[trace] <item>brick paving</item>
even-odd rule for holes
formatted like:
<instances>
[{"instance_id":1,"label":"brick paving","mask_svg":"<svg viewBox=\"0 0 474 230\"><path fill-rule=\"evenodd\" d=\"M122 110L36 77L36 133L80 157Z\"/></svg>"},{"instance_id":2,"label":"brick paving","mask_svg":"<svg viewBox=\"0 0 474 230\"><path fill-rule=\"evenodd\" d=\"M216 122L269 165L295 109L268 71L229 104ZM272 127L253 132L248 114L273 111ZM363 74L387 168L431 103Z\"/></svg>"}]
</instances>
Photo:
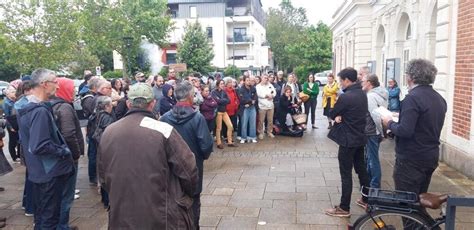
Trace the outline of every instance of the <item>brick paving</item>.
<instances>
[{"instance_id":1,"label":"brick paving","mask_svg":"<svg viewBox=\"0 0 474 230\"><path fill-rule=\"evenodd\" d=\"M324 210L339 203L340 195L340 180L337 157L337 146L327 138L326 120L321 117L316 121L320 129L310 130L301 138L278 137L271 139L267 137L255 144L241 144L236 148L227 148L215 152L205 164L204 177L204 189L202 195L201 229L346 229L347 224L363 214L363 210L353 203L359 197L356 174L351 207L352 217L347 219L325 216ZM103 209L97 189L89 186L87 175L87 157L80 159L80 166L77 186L81 190L80 199L75 201L71 213L71 224L76 225L81 229L107 229L107 212ZM7 229L32 229L32 217L26 217L21 207L21 201L24 177L24 168L15 164L15 171L0 178L0 183L6 190L0 193L0 216L7 216ZM434 173L430 189L431 192L446 192L459 195L474 195L474 182L444 164L440 163L440 167ZM394 160L394 141L386 140L381 144L382 185L383 189L393 189L392 173ZM458 208L456 229L474 229L474 209ZM431 215L438 215L440 211L434 210Z\"/></svg>"}]
</instances>

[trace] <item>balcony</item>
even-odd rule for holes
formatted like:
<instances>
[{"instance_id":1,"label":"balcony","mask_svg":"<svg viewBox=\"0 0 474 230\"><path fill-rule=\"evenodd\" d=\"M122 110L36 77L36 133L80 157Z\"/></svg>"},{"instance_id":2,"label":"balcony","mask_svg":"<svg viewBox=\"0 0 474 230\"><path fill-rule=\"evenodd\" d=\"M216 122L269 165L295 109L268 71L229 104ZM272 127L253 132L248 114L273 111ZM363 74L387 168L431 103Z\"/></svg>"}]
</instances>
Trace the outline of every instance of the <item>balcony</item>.
<instances>
[{"instance_id":1,"label":"balcony","mask_svg":"<svg viewBox=\"0 0 474 230\"><path fill-rule=\"evenodd\" d=\"M235 55L235 60L254 60L254 56L250 55ZM231 55L228 59L228 60L232 60L233 58Z\"/></svg>"},{"instance_id":2,"label":"balcony","mask_svg":"<svg viewBox=\"0 0 474 230\"><path fill-rule=\"evenodd\" d=\"M235 43L252 43L254 42L254 38L253 35L237 35L239 36L235 36ZM228 44L232 44L234 41L232 36L228 36L227 38L227 42Z\"/></svg>"}]
</instances>

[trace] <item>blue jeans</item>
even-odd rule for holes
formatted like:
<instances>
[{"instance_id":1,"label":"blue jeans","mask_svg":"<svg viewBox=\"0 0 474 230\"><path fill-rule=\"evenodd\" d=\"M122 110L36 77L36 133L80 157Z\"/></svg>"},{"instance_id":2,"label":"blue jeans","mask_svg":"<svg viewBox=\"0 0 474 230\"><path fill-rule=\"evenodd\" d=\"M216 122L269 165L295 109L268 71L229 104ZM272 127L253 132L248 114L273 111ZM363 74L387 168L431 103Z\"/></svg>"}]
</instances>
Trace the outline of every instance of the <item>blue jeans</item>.
<instances>
[{"instance_id":1,"label":"blue jeans","mask_svg":"<svg viewBox=\"0 0 474 230\"><path fill-rule=\"evenodd\" d=\"M381 184L381 168L380 164L379 157L380 135L370 135L372 136L368 136L368 141L366 147L367 166L367 170L370 180L370 187L375 188L380 188Z\"/></svg>"},{"instance_id":2,"label":"blue jeans","mask_svg":"<svg viewBox=\"0 0 474 230\"><path fill-rule=\"evenodd\" d=\"M34 197L36 209L34 214L35 230L46 230L44 229L53 230L59 228L61 205L63 198L64 200L63 193L70 178L73 177L73 172L52 178L49 182L43 183L34 183Z\"/></svg>"},{"instance_id":3,"label":"blue jeans","mask_svg":"<svg viewBox=\"0 0 474 230\"><path fill-rule=\"evenodd\" d=\"M88 166L89 182L92 183L97 183L97 166L96 162L97 154L97 149L95 141L90 137L88 139L88 153L87 151L88 157Z\"/></svg>"},{"instance_id":4,"label":"blue jeans","mask_svg":"<svg viewBox=\"0 0 474 230\"><path fill-rule=\"evenodd\" d=\"M78 172L78 165L76 162L75 165L74 173L71 177L70 176L66 182L65 188L63 192L63 197L61 201L61 205L60 216L59 225L57 229L66 230L70 229L69 228L69 218L70 210L73 204L75 192L77 176Z\"/></svg>"},{"instance_id":5,"label":"blue jeans","mask_svg":"<svg viewBox=\"0 0 474 230\"><path fill-rule=\"evenodd\" d=\"M248 140L256 139L256 111L255 106L251 106L249 107L244 109L242 117L242 133L241 137L243 140L250 139Z\"/></svg>"},{"instance_id":6,"label":"blue jeans","mask_svg":"<svg viewBox=\"0 0 474 230\"><path fill-rule=\"evenodd\" d=\"M26 208L25 209L25 213L32 214L34 214L35 210L34 204L33 189L34 184L28 178L28 170L26 170L25 177L24 192L23 194L22 207Z\"/></svg>"}]
</instances>

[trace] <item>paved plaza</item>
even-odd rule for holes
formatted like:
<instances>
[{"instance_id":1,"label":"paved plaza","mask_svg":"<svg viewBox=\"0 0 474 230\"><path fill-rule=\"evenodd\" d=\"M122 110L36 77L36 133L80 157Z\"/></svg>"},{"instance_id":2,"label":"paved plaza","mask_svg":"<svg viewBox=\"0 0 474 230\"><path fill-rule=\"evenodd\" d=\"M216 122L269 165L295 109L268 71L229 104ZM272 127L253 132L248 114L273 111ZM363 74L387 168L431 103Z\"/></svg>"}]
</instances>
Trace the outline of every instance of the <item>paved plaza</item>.
<instances>
[{"instance_id":1,"label":"paved plaza","mask_svg":"<svg viewBox=\"0 0 474 230\"><path fill-rule=\"evenodd\" d=\"M325 216L324 210L339 203L341 189L337 157L337 145L326 138L328 130L325 118L319 117L317 124L320 128L316 130L308 130L302 138L277 137L273 139L267 138L256 144L241 144L236 148L228 148L214 152L206 163L204 171L204 190L202 194L201 229L346 229L347 224L362 214L363 210L354 204L359 195L357 178L354 173L354 188L351 209L352 217L347 219ZM103 209L97 189L89 186L87 174L87 156L80 159L80 166L77 187L81 190L80 199L75 201L71 213L71 224L76 225L81 229L107 229L107 212ZM7 216L7 229L32 229L33 217L26 217L21 207L21 198L23 193L24 167L15 164L15 171L0 178L0 186L5 187L5 191L0 193L0 216ZM474 195L474 182L442 163L434 174L430 189L431 192L446 192L459 195ZM394 140L384 140L381 149L381 161L383 172L382 188L393 189L392 173L394 161ZM458 208L456 229L474 229L474 209ZM438 215L437 209L431 214ZM323 112L318 110L318 115Z\"/></svg>"}]
</instances>

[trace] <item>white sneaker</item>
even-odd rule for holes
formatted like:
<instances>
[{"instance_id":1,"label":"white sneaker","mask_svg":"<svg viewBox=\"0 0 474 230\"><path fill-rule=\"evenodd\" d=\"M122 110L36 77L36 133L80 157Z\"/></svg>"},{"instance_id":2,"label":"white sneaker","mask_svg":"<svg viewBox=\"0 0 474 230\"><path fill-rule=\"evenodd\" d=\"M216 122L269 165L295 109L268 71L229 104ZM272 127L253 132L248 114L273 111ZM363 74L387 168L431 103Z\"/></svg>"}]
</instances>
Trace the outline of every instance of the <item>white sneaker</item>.
<instances>
[{"instance_id":1,"label":"white sneaker","mask_svg":"<svg viewBox=\"0 0 474 230\"><path fill-rule=\"evenodd\" d=\"M246 141L242 139L240 140L240 144L244 144Z\"/></svg>"},{"instance_id":2,"label":"white sneaker","mask_svg":"<svg viewBox=\"0 0 474 230\"><path fill-rule=\"evenodd\" d=\"M80 195L76 195L78 194L74 195L74 200L76 200L80 198Z\"/></svg>"},{"instance_id":3,"label":"white sneaker","mask_svg":"<svg viewBox=\"0 0 474 230\"><path fill-rule=\"evenodd\" d=\"M268 133L268 135L270 138L274 138L275 137L272 133Z\"/></svg>"},{"instance_id":4,"label":"white sneaker","mask_svg":"<svg viewBox=\"0 0 474 230\"><path fill-rule=\"evenodd\" d=\"M34 214L28 213L25 212L25 216L30 217L34 216Z\"/></svg>"},{"instance_id":5,"label":"white sneaker","mask_svg":"<svg viewBox=\"0 0 474 230\"><path fill-rule=\"evenodd\" d=\"M252 139L251 141L252 143L256 143L259 142L255 139Z\"/></svg>"},{"instance_id":6,"label":"white sneaker","mask_svg":"<svg viewBox=\"0 0 474 230\"><path fill-rule=\"evenodd\" d=\"M241 140L243 139L239 136L237 136L236 138L237 140Z\"/></svg>"},{"instance_id":7,"label":"white sneaker","mask_svg":"<svg viewBox=\"0 0 474 230\"><path fill-rule=\"evenodd\" d=\"M264 135L263 134L259 134L258 137L261 141L264 137Z\"/></svg>"},{"instance_id":8,"label":"white sneaker","mask_svg":"<svg viewBox=\"0 0 474 230\"><path fill-rule=\"evenodd\" d=\"M79 194L80 192L79 188L78 190L77 188L75 191L75 194Z\"/></svg>"}]
</instances>

